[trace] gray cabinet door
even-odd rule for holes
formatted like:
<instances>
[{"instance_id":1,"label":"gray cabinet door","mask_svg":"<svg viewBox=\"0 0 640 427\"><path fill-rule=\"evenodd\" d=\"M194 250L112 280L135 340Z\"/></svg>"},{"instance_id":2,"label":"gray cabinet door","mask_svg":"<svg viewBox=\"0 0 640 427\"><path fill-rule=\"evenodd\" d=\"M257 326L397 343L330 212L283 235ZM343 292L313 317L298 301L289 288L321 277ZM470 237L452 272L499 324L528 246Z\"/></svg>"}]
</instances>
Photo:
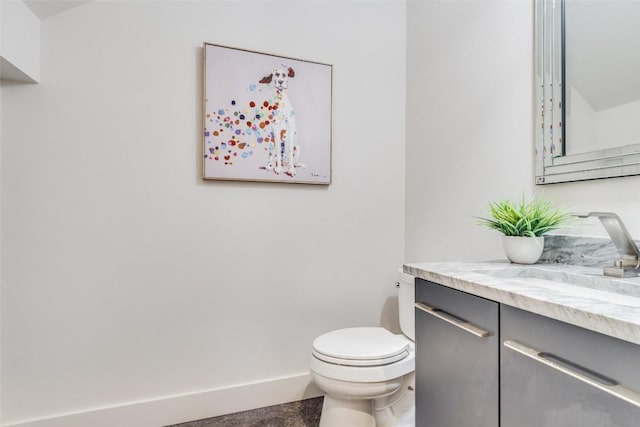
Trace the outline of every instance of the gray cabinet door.
<instances>
[{"instance_id":1,"label":"gray cabinet door","mask_svg":"<svg viewBox=\"0 0 640 427\"><path fill-rule=\"evenodd\" d=\"M416 427L499 427L499 307L498 303L422 280L416 279L416 310Z\"/></svg>"},{"instance_id":2,"label":"gray cabinet door","mask_svg":"<svg viewBox=\"0 0 640 427\"><path fill-rule=\"evenodd\" d=\"M640 407L622 399L626 391L630 393L627 397L640 399L640 358L640 346L551 319L507 306L501 306L501 427L640 427Z\"/></svg>"}]
</instances>

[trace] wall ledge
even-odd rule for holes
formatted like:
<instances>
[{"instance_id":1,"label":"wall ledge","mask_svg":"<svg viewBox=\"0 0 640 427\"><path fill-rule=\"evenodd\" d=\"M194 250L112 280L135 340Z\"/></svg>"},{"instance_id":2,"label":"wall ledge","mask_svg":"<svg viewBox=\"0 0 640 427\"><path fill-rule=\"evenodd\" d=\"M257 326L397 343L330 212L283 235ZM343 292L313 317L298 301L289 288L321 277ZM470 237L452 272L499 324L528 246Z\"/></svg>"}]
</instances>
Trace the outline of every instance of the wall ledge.
<instances>
[{"instance_id":1,"label":"wall ledge","mask_svg":"<svg viewBox=\"0 0 640 427\"><path fill-rule=\"evenodd\" d=\"M39 82L27 74L4 57L0 56L0 79L5 80L16 81L30 83L37 83Z\"/></svg>"},{"instance_id":2,"label":"wall ledge","mask_svg":"<svg viewBox=\"0 0 640 427\"><path fill-rule=\"evenodd\" d=\"M1 61L0 68L0 79L15 80L24 82L37 83L40 79L41 24L39 19L22 0L1 0L0 5L0 57Z\"/></svg>"}]
</instances>

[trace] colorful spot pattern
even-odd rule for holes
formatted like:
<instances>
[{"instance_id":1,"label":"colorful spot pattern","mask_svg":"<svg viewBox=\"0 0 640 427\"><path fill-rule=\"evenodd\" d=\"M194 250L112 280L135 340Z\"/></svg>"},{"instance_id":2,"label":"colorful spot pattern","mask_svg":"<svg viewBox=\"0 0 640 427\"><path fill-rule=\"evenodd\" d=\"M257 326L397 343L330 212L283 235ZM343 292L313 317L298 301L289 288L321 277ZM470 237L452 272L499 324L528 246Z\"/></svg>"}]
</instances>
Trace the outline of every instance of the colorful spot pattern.
<instances>
[{"instance_id":1,"label":"colorful spot pattern","mask_svg":"<svg viewBox=\"0 0 640 427\"><path fill-rule=\"evenodd\" d=\"M249 101L247 107L243 109L239 106L236 100L230 100L227 108L218 108L206 114L206 119L204 135L207 146L206 158L231 166L235 160L248 158L254 155L254 150L263 145L263 151L268 151L268 143L274 140L274 136L269 125L278 118L278 98L274 94L271 99L260 102L253 100ZM256 85L249 85L248 92L256 92Z\"/></svg>"}]
</instances>

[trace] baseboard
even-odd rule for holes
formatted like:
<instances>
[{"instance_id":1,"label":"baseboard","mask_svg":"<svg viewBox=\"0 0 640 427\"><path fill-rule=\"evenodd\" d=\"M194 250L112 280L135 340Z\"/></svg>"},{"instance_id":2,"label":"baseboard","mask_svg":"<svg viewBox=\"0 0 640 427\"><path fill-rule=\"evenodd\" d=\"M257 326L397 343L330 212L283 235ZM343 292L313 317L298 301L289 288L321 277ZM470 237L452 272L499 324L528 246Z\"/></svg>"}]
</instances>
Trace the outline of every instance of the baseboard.
<instances>
[{"instance_id":1,"label":"baseboard","mask_svg":"<svg viewBox=\"0 0 640 427\"><path fill-rule=\"evenodd\" d=\"M50 417L23 421L2 425L2 427L129 427L159 427L253 409L321 396L321 392L311 381L309 372L296 375L269 379L262 381L188 393L143 401L131 402L113 406L97 408L85 411L58 415Z\"/></svg>"}]
</instances>

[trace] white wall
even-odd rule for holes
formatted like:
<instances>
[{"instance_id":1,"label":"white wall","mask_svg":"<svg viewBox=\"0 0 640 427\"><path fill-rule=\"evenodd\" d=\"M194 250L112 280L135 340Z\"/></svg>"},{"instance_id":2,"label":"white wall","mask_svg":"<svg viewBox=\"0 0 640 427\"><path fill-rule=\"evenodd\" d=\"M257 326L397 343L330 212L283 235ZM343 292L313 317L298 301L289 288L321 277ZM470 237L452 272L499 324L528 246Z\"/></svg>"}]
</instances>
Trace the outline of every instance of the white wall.
<instances>
[{"instance_id":1,"label":"white wall","mask_svg":"<svg viewBox=\"0 0 640 427\"><path fill-rule=\"evenodd\" d=\"M485 230L474 223L472 216L487 214L487 201L502 197L517 198L530 195L533 187L533 73L533 3L525 1L409 1L407 8L408 25L407 72L407 156L406 257L408 261L469 260L503 258L499 234Z\"/></svg>"},{"instance_id":2,"label":"white wall","mask_svg":"<svg viewBox=\"0 0 640 427\"><path fill-rule=\"evenodd\" d=\"M640 123L637 119L640 114L640 100L602 110L596 112L581 94L575 88L571 87L570 105L567 114L567 154L579 154L594 150L611 148L640 143Z\"/></svg>"},{"instance_id":3,"label":"white wall","mask_svg":"<svg viewBox=\"0 0 640 427\"><path fill-rule=\"evenodd\" d=\"M618 213L634 239L640 239L640 191L640 176L627 177L557 184L536 187L536 192L544 195L559 204L566 206L576 212L607 211ZM607 233L597 219L590 218L582 220L577 220L572 226L559 231L565 234L583 235L608 237Z\"/></svg>"},{"instance_id":4,"label":"white wall","mask_svg":"<svg viewBox=\"0 0 640 427\"><path fill-rule=\"evenodd\" d=\"M318 334L340 327L385 324L393 316L395 270L404 260L404 164L406 4L400 0L370 2L352 1L119 2L97 1L42 21L42 84L31 86L2 83L2 405L4 425L42 418L24 426L155 426L301 398L314 393L307 379L310 344ZM201 181L201 47L203 41L333 64L333 184L328 186ZM138 419L118 415L119 405L139 404ZM162 406L146 412L147 402L168 397ZM86 418L63 415L103 408ZM170 403L212 396L191 406ZM234 390L250 390L256 381L255 392L233 397ZM151 412L165 410L161 418Z\"/></svg>"},{"instance_id":5,"label":"white wall","mask_svg":"<svg viewBox=\"0 0 640 427\"><path fill-rule=\"evenodd\" d=\"M600 147L607 148L640 143L640 122L637 117L640 117L640 100L633 102L621 105L608 109L597 112L595 116L596 118L597 139Z\"/></svg>"},{"instance_id":6,"label":"white wall","mask_svg":"<svg viewBox=\"0 0 640 427\"><path fill-rule=\"evenodd\" d=\"M606 148L599 145L599 141L597 135L596 119L597 115L593 108L584 97L574 86L570 86L569 91L570 95L568 100L564 102L567 107L566 114L566 137L568 141L579 141L579 143L567 144L566 151L567 155L577 154L604 148Z\"/></svg>"},{"instance_id":7,"label":"white wall","mask_svg":"<svg viewBox=\"0 0 640 427\"><path fill-rule=\"evenodd\" d=\"M2 382L2 341L1 337L2 325L2 279L3 275L2 268L2 201L2 186L0 180L0 424L2 419L2 407L1 403L2 395L2 390L1 386ZM0 120L0 179L2 176L2 120ZM2 116L2 86L0 83L0 119ZM0 31L0 47L3 41L2 31ZM0 7L0 22L2 22L2 7Z\"/></svg>"}]
</instances>

